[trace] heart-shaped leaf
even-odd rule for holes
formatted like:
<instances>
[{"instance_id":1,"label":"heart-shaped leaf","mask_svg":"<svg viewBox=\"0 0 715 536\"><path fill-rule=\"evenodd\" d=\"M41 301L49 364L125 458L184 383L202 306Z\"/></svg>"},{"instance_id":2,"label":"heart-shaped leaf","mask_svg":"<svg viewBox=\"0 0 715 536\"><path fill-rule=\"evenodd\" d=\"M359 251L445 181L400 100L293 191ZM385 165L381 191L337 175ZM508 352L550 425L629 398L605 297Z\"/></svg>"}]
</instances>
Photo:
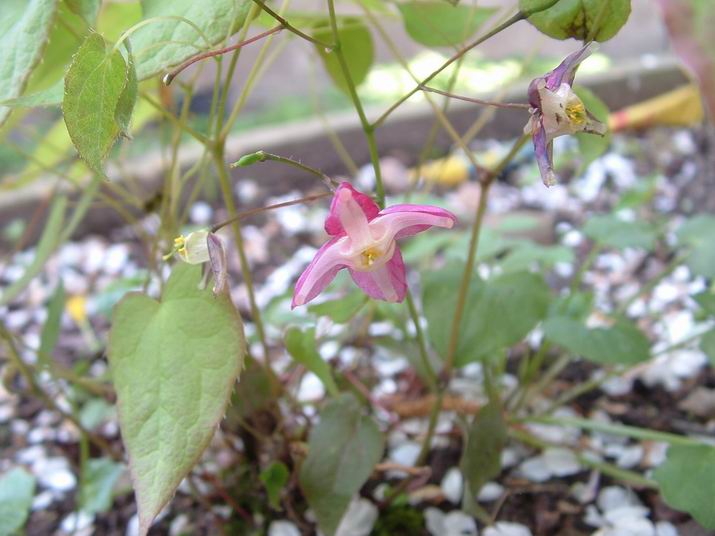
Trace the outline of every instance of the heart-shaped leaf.
<instances>
[{"instance_id":1,"label":"heart-shaped leaf","mask_svg":"<svg viewBox=\"0 0 715 536\"><path fill-rule=\"evenodd\" d=\"M474 277L470 286L464 309L455 355L455 362L459 367L476 360L489 357L523 339L536 324L545 317L550 299L549 289L542 277L536 274L525 272L513 272L485 281ZM461 284L463 264L459 263L427 276L423 287L423 300L425 315L428 321L428 333L433 346L444 359L447 353L454 313Z\"/></svg>"},{"instance_id":2,"label":"heart-shaped leaf","mask_svg":"<svg viewBox=\"0 0 715 536\"><path fill-rule=\"evenodd\" d=\"M681 445L671 445L668 449L666 461L655 470L653 477L660 486L663 497L669 506L690 513L700 524L709 529L715 529L715 448L708 445L697 446Z\"/></svg>"},{"instance_id":3,"label":"heart-shaped leaf","mask_svg":"<svg viewBox=\"0 0 715 536\"><path fill-rule=\"evenodd\" d=\"M109 360L118 400L119 421L123 440L129 455L130 470L138 504L140 533L145 535L154 518L168 501L181 481L191 469L209 443L225 408L243 363L245 347L241 318L227 295L215 297L210 290L200 289L201 266L182 264L175 265L160 302L140 293L129 293L115 308L109 343Z\"/></svg>"},{"instance_id":4,"label":"heart-shaped leaf","mask_svg":"<svg viewBox=\"0 0 715 536\"><path fill-rule=\"evenodd\" d=\"M0 477L0 536L9 536L17 533L22 527L27 519L32 502L35 488L35 478L22 468L16 468L9 471Z\"/></svg>"},{"instance_id":5,"label":"heart-shaped leaf","mask_svg":"<svg viewBox=\"0 0 715 536\"><path fill-rule=\"evenodd\" d=\"M621 321L610 327L602 327L590 329L580 322L571 318L558 317L551 318L544 322L542 327L547 338L570 351L594 362L605 364L617 364L632 365L650 359L650 343L644 334L634 325L626 321Z\"/></svg>"},{"instance_id":6,"label":"heart-shaped leaf","mask_svg":"<svg viewBox=\"0 0 715 536\"><path fill-rule=\"evenodd\" d=\"M581 40L594 39L598 41L604 41L613 37L627 21L631 10L631 0L557 0L554 4L554 0L520 0L519 5L521 11L531 15L528 20L541 32L557 39L575 38Z\"/></svg>"},{"instance_id":7,"label":"heart-shaped leaf","mask_svg":"<svg viewBox=\"0 0 715 536\"><path fill-rule=\"evenodd\" d=\"M480 26L496 12L496 8L478 7L471 5L451 5L443 1L413 1L398 4L407 33L417 42L430 47L457 45L470 37L478 30Z\"/></svg>"},{"instance_id":8,"label":"heart-shaped leaf","mask_svg":"<svg viewBox=\"0 0 715 536\"><path fill-rule=\"evenodd\" d=\"M87 37L75 56L65 78L65 94L63 102L63 112L66 126L73 143L83 160L98 173L102 174L102 163L121 132L134 101L130 102L127 92L131 93L133 88L128 86L131 76L132 63L128 67L121 53L110 45L98 33L92 33ZM117 119L118 114L124 123L120 124ZM134 87L134 100L137 92Z\"/></svg>"},{"instance_id":9,"label":"heart-shaped leaf","mask_svg":"<svg viewBox=\"0 0 715 536\"><path fill-rule=\"evenodd\" d=\"M309 441L309 453L301 469L300 476L300 483L309 504L315 513L320 528L327 536L333 536L352 498L367 480L376 464L381 458L384 447L384 438L373 420L363 414L361 406L352 394L346 394L326 404L320 415L320 421L311 433Z\"/></svg>"},{"instance_id":10,"label":"heart-shaped leaf","mask_svg":"<svg viewBox=\"0 0 715 536\"><path fill-rule=\"evenodd\" d=\"M345 58L349 74L354 85L360 85L366 78L374 60L374 47L372 37L368 27L358 18L349 17L339 19L338 34L342 53ZM318 46L317 51L323 61L325 68L335 84L344 92L349 93L349 85L346 80L339 60L335 51L330 51ZM330 25L327 21L323 21L313 30L313 36L317 39L330 44L335 41Z\"/></svg>"}]
</instances>

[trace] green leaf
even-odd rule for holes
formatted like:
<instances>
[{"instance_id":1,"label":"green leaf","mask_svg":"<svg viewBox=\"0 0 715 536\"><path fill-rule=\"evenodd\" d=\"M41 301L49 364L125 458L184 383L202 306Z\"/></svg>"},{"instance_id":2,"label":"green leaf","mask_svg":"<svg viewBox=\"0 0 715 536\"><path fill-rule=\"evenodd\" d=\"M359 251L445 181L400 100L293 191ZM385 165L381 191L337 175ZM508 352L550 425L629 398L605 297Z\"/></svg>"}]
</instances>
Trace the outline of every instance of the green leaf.
<instances>
[{"instance_id":1,"label":"green leaf","mask_svg":"<svg viewBox=\"0 0 715 536\"><path fill-rule=\"evenodd\" d=\"M698 304L702 308L710 315L715 316L715 294L708 291L704 291L693 296L693 298Z\"/></svg>"},{"instance_id":2,"label":"green leaf","mask_svg":"<svg viewBox=\"0 0 715 536\"><path fill-rule=\"evenodd\" d=\"M24 107L28 108L37 107L54 106L61 103L64 95L64 80L60 79L55 84L48 88L39 92L10 99L0 101L0 107L6 106L11 108Z\"/></svg>"},{"instance_id":3,"label":"green leaf","mask_svg":"<svg viewBox=\"0 0 715 536\"><path fill-rule=\"evenodd\" d=\"M550 290L540 275L524 272L513 272L483 282L474 277L466 299L455 356L455 363L460 366L479 359L486 358L522 340L546 314L550 298ZM435 349L445 358L447 352L453 319L462 277L463 265L458 264L426 276L423 287L423 305L428 324L428 334Z\"/></svg>"},{"instance_id":4,"label":"green leaf","mask_svg":"<svg viewBox=\"0 0 715 536\"><path fill-rule=\"evenodd\" d=\"M657 233L652 224L641 220L633 221L625 221L612 214L594 216L587 221L582 229L585 234L598 243L605 246L621 249L630 247L643 249L650 251L654 249L657 238Z\"/></svg>"},{"instance_id":5,"label":"green leaf","mask_svg":"<svg viewBox=\"0 0 715 536\"><path fill-rule=\"evenodd\" d=\"M473 35L497 10L496 8L475 7L468 5L451 5L443 1L413 1L398 4L406 31L417 42L429 47L458 45Z\"/></svg>"},{"instance_id":6,"label":"green leaf","mask_svg":"<svg viewBox=\"0 0 715 536\"><path fill-rule=\"evenodd\" d=\"M22 468L15 468L5 473L0 479L0 536L11 536L21 529L27 520L35 489L35 478Z\"/></svg>"},{"instance_id":7,"label":"green leaf","mask_svg":"<svg viewBox=\"0 0 715 536\"><path fill-rule=\"evenodd\" d=\"M128 58L126 75L127 77L126 83L119 98L115 112L115 119L120 130L120 134L129 137L129 128L133 110L137 99L138 89L138 82L134 58L128 45L127 47Z\"/></svg>"},{"instance_id":8,"label":"green leaf","mask_svg":"<svg viewBox=\"0 0 715 536\"><path fill-rule=\"evenodd\" d=\"M575 38L582 41L593 37L596 41L605 41L613 37L627 21L631 10L631 0L557 0L555 4L553 0L519 0L520 11L527 13L533 13L527 20L544 34L557 39Z\"/></svg>"},{"instance_id":9,"label":"green leaf","mask_svg":"<svg viewBox=\"0 0 715 536\"><path fill-rule=\"evenodd\" d=\"M605 153L609 146L611 141L611 133L609 129L603 137L595 134L577 133L576 137L579 147L579 155L581 163L581 170L585 170L592 162ZM587 111L603 124L608 125L608 120L610 111L605 103L590 90L582 86L575 86L574 90L577 95L583 102Z\"/></svg>"},{"instance_id":10,"label":"green leaf","mask_svg":"<svg viewBox=\"0 0 715 536\"><path fill-rule=\"evenodd\" d=\"M574 255L573 250L567 247L558 245L546 246L531 242L526 242L513 248L498 265L506 272L520 271L534 269L534 264L538 268L543 269L552 267L557 263L573 263L574 259Z\"/></svg>"},{"instance_id":11,"label":"green leaf","mask_svg":"<svg viewBox=\"0 0 715 536\"><path fill-rule=\"evenodd\" d=\"M380 461L384 448L384 439L377 425L371 418L364 415L358 402L352 394L345 394L327 403L320 414L320 421L310 434L308 455L301 468L299 482L309 505L313 509L320 528L326 536L333 536L352 498L360 489L370 476L376 463Z\"/></svg>"},{"instance_id":12,"label":"green leaf","mask_svg":"<svg viewBox=\"0 0 715 536\"><path fill-rule=\"evenodd\" d=\"M668 448L666 461L654 471L653 477L659 485L665 502L671 507L688 513L706 529L715 529L715 448L707 445L698 446L672 445Z\"/></svg>"},{"instance_id":13,"label":"green leaf","mask_svg":"<svg viewBox=\"0 0 715 536\"><path fill-rule=\"evenodd\" d=\"M712 366L715 367L715 329L712 329L704 334L701 338L700 344L700 348L708 357Z\"/></svg>"},{"instance_id":14,"label":"green leaf","mask_svg":"<svg viewBox=\"0 0 715 536\"><path fill-rule=\"evenodd\" d=\"M573 319L585 321L593 309L594 296L592 292L569 292L568 294L559 296L552 301L549 308L548 317L567 317Z\"/></svg>"},{"instance_id":15,"label":"green leaf","mask_svg":"<svg viewBox=\"0 0 715 536\"><path fill-rule=\"evenodd\" d=\"M350 17L338 20L338 35L342 52L346 61L351 80L356 87L366 79L374 60L374 47L372 37L368 27L359 19ZM338 88L349 94L349 85L346 81L337 54L333 51L326 51L324 47L316 46L316 50L319 54L328 73ZM313 37L327 43L333 43L334 39L330 24L326 21L319 24L313 31Z\"/></svg>"},{"instance_id":16,"label":"green leaf","mask_svg":"<svg viewBox=\"0 0 715 536\"><path fill-rule=\"evenodd\" d=\"M328 301L308 307L309 312L321 316L326 316L337 323L346 323L353 319L360 310L367 302L368 300L365 294L359 291L352 291L342 298Z\"/></svg>"},{"instance_id":17,"label":"green leaf","mask_svg":"<svg viewBox=\"0 0 715 536\"><path fill-rule=\"evenodd\" d=\"M34 68L39 62L48 39L53 19L57 9L57 0L3 0L0 21L0 95L0 101L20 97ZM10 112L8 108L0 107L0 126L4 123Z\"/></svg>"},{"instance_id":18,"label":"green leaf","mask_svg":"<svg viewBox=\"0 0 715 536\"><path fill-rule=\"evenodd\" d=\"M285 340L285 345L287 350L294 360L306 367L309 370L317 375L328 391L333 396L338 396L339 392L329 367L319 354L316 348L315 335L315 329L311 328L304 331L297 327L293 326L286 331Z\"/></svg>"},{"instance_id":19,"label":"green leaf","mask_svg":"<svg viewBox=\"0 0 715 536\"><path fill-rule=\"evenodd\" d=\"M264 368L253 361L248 365L241 375L241 380L238 384L232 396L232 401L231 410L227 416L230 422L234 410L242 420L248 419L252 417L257 413L269 409L275 402L272 392L271 384L271 380Z\"/></svg>"},{"instance_id":20,"label":"green leaf","mask_svg":"<svg viewBox=\"0 0 715 536\"><path fill-rule=\"evenodd\" d=\"M105 2L101 9L97 23L97 31L107 40L111 42L116 42L125 31L141 21L142 17L142 7L138 0L134 0L127 3Z\"/></svg>"},{"instance_id":21,"label":"green leaf","mask_svg":"<svg viewBox=\"0 0 715 536\"><path fill-rule=\"evenodd\" d=\"M92 398L82 405L79 415L79 419L82 426L88 430L92 430L107 420L110 416L114 414L114 406L111 405L102 398Z\"/></svg>"},{"instance_id":22,"label":"green leaf","mask_svg":"<svg viewBox=\"0 0 715 536\"><path fill-rule=\"evenodd\" d=\"M695 274L710 278L715 277L715 240L712 239L712 233L715 228L715 216L707 214L700 214L691 218L687 221L678 229L677 234L679 242L688 248L689 254L686 262L689 267Z\"/></svg>"},{"instance_id":23,"label":"green leaf","mask_svg":"<svg viewBox=\"0 0 715 536\"><path fill-rule=\"evenodd\" d=\"M58 341L61 326L60 324L65 303L65 293L62 281L60 280L52 297L49 302L47 309L47 317L43 326L40 339L40 347L38 352L39 360L42 364L47 365L51 360L51 355Z\"/></svg>"},{"instance_id":24,"label":"green leaf","mask_svg":"<svg viewBox=\"0 0 715 536\"><path fill-rule=\"evenodd\" d=\"M115 307L108 349L109 361L115 389L117 393L119 421L123 440L128 453L131 475L138 502L140 534L145 534L154 518L169 500L180 482L195 464L211 440L215 429L223 415L232 390L243 364L245 345L241 318L227 295L215 297L210 290L200 288L201 266L179 263L174 267L166 285L160 302L140 293L130 293Z\"/></svg>"},{"instance_id":25,"label":"green leaf","mask_svg":"<svg viewBox=\"0 0 715 536\"><path fill-rule=\"evenodd\" d=\"M70 10L84 19L88 25L93 27L96 22L98 13L101 6L102 0L65 0Z\"/></svg>"},{"instance_id":26,"label":"green leaf","mask_svg":"<svg viewBox=\"0 0 715 536\"><path fill-rule=\"evenodd\" d=\"M209 48L230 36L242 26L250 8L254 4L249 0L212 0L208 2L198 2L194 0L142 0L143 20L156 19L150 23L136 31L132 36L137 64L137 74L140 81L156 75Z\"/></svg>"},{"instance_id":27,"label":"green leaf","mask_svg":"<svg viewBox=\"0 0 715 536\"><path fill-rule=\"evenodd\" d=\"M507 441L507 428L502 416L502 411L498 404L490 403L480 409L469 428L460 464L462 472L466 481L466 488L472 498L476 498L482 486L488 481L499 475L501 471L501 453Z\"/></svg>"},{"instance_id":28,"label":"green leaf","mask_svg":"<svg viewBox=\"0 0 715 536\"><path fill-rule=\"evenodd\" d=\"M98 34L92 33L85 40L75 57L65 77L65 96L63 102L63 111L66 126L73 143L83 160L95 171L102 174L102 163L121 131L121 125L117 124L116 113L128 80L127 66L120 52L115 50Z\"/></svg>"},{"instance_id":29,"label":"green leaf","mask_svg":"<svg viewBox=\"0 0 715 536\"><path fill-rule=\"evenodd\" d=\"M288 481L290 474L288 469L284 463L276 461L272 463L269 467L262 471L259 477L261 481L265 486L269 501L269 505L275 510L280 510L280 503L281 493Z\"/></svg>"},{"instance_id":30,"label":"green leaf","mask_svg":"<svg viewBox=\"0 0 715 536\"><path fill-rule=\"evenodd\" d=\"M6 288L0 297L0 306L7 304L19 295L36 275L43 269L45 263L58 244L65 223L64 219L67 203L67 199L63 196L59 196L54 199L42 234L37 247L34 258L21 277Z\"/></svg>"},{"instance_id":31,"label":"green leaf","mask_svg":"<svg viewBox=\"0 0 715 536\"><path fill-rule=\"evenodd\" d=\"M97 458L88 460L85 470L82 475L82 482L80 490L80 507L82 511L93 514L106 512L110 510L113 502L113 493L114 487L124 470L124 465L116 462L109 458Z\"/></svg>"},{"instance_id":32,"label":"green leaf","mask_svg":"<svg viewBox=\"0 0 715 536\"><path fill-rule=\"evenodd\" d=\"M650 343L643 333L634 325L624 320L610 327L589 329L579 321L569 318L561 317L547 319L542 326L546 338L574 353L592 361L603 364L618 364L631 365L650 359Z\"/></svg>"}]
</instances>

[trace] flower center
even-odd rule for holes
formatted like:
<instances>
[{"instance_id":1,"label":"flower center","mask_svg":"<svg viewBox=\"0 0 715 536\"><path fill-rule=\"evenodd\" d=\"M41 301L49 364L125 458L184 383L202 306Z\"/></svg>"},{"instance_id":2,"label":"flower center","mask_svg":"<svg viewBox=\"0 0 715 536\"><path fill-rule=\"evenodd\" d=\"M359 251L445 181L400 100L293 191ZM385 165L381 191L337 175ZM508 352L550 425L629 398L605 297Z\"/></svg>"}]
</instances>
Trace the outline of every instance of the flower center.
<instances>
[{"instance_id":1,"label":"flower center","mask_svg":"<svg viewBox=\"0 0 715 536\"><path fill-rule=\"evenodd\" d=\"M568 118L571 123L577 125L581 125L585 123L587 119L587 116L584 104L580 100L576 100L567 104L565 111Z\"/></svg>"},{"instance_id":2,"label":"flower center","mask_svg":"<svg viewBox=\"0 0 715 536\"><path fill-rule=\"evenodd\" d=\"M361 252L360 256L360 260L363 268L368 268L372 267L375 262L383 255L382 251L376 247L371 246Z\"/></svg>"}]
</instances>

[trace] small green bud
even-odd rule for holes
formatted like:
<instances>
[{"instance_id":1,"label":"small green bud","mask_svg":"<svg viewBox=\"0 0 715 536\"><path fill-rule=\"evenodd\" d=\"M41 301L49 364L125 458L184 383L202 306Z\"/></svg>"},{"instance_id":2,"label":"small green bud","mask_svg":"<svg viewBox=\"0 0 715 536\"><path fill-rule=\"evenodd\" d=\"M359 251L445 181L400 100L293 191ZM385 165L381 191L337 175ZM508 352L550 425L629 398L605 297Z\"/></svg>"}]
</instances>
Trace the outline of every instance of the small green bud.
<instances>
[{"instance_id":1,"label":"small green bud","mask_svg":"<svg viewBox=\"0 0 715 536\"><path fill-rule=\"evenodd\" d=\"M266 159L266 155L265 151L261 150L256 152L248 154L243 156L237 161L230 166L231 168L240 167L246 167L254 164L260 162L264 162Z\"/></svg>"}]
</instances>

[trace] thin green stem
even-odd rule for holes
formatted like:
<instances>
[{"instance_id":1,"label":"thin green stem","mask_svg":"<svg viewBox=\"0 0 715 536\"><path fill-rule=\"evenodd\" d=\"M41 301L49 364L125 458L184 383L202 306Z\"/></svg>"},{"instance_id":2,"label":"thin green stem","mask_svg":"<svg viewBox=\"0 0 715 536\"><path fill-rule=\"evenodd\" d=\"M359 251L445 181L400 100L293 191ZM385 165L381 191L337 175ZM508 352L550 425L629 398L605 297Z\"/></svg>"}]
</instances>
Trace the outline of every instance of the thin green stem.
<instances>
[{"instance_id":1,"label":"thin green stem","mask_svg":"<svg viewBox=\"0 0 715 536\"><path fill-rule=\"evenodd\" d=\"M200 27L190 20L179 16L168 15L164 16L157 16L142 20L122 33L113 48L114 52L118 51L122 43L133 33L143 27L156 22L167 21L169 20L182 22L192 27L204 41L207 48L211 46L211 43Z\"/></svg>"},{"instance_id":2,"label":"thin green stem","mask_svg":"<svg viewBox=\"0 0 715 536\"><path fill-rule=\"evenodd\" d=\"M597 242L591 249L579 268L579 269L572 279L570 287L570 293L573 294L578 291L585 275L596 259L602 248Z\"/></svg>"},{"instance_id":3,"label":"thin green stem","mask_svg":"<svg viewBox=\"0 0 715 536\"><path fill-rule=\"evenodd\" d=\"M367 143L372 164L374 170L377 204L383 209L385 205L385 196L378 150L376 142L374 129L368 120L362 104L357 92L349 67L341 47L334 4L334 0L327 0L330 19L330 23L335 43L333 47L333 52L336 56L346 83L348 91L361 123Z\"/></svg>"},{"instance_id":4,"label":"thin green stem","mask_svg":"<svg viewBox=\"0 0 715 536\"><path fill-rule=\"evenodd\" d=\"M550 425L579 428L586 430L628 437L635 439L663 442L671 445L690 446L702 446L707 444L705 442L685 436L637 427L579 418L566 417L562 418L545 416L538 416L518 419L518 422L529 422Z\"/></svg>"},{"instance_id":5,"label":"thin green stem","mask_svg":"<svg viewBox=\"0 0 715 536\"><path fill-rule=\"evenodd\" d=\"M524 135L517 140L502 161L485 177L480 190L480 197L472 227L466 262L459 290L451 328L449 342L445 359L445 366L444 373L446 377L450 376L453 368L461 322L472 277L484 216L486 212L488 196L492 183L517 154L528 138Z\"/></svg>"},{"instance_id":6,"label":"thin green stem","mask_svg":"<svg viewBox=\"0 0 715 536\"><path fill-rule=\"evenodd\" d=\"M428 429L422 443L421 448L414 466L422 466L427 460L431 447L432 439L434 436L440 412L441 412L444 396L444 389L440 388L436 394L435 402L431 409L428 424Z\"/></svg>"},{"instance_id":7,"label":"thin green stem","mask_svg":"<svg viewBox=\"0 0 715 536\"><path fill-rule=\"evenodd\" d=\"M450 98L487 106L509 109L515 109L528 110L531 105L524 103L504 103L497 101L491 101L470 97L463 96L454 94L447 91L443 91L438 89L425 86L419 87L422 91L434 93Z\"/></svg>"},{"instance_id":8,"label":"thin green stem","mask_svg":"<svg viewBox=\"0 0 715 536\"><path fill-rule=\"evenodd\" d=\"M574 451L574 454L579 462L585 466L590 467L602 473L612 477L629 483L634 486L653 489L658 489L659 487L657 483L636 472L624 469L609 463L596 460L589 456L584 455L581 451ZM509 429L509 435L525 444L541 450L544 450L556 446L537 437L520 428L514 427Z\"/></svg>"},{"instance_id":9,"label":"thin green stem","mask_svg":"<svg viewBox=\"0 0 715 536\"><path fill-rule=\"evenodd\" d=\"M237 213L234 217L214 225L210 230L211 233L214 233L227 225L234 223L255 215L268 211L295 205L300 204L304 204L330 196L332 193L322 193L301 198L289 201L252 209Z\"/></svg>"},{"instance_id":10,"label":"thin green stem","mask_svg":"<svg viewBox=\"0 0 715 536\"><path fill-rule=\"evenodd\" d=\"M171 113L165 109L161 104L157 102L147 93L141 91L140 96L161 114L165 118L204 145L208 145L209 141L207 137L192 128L178 119Z\"/></svg>"},{"instance_id":11,"label":"thin green stem","mask_svg":"<svg viewBox=\"0 0 715 536\"><path fill-rule=\"evenodd\" d=\"M287 30L301 38L326 49L332 49L334 45L326 43L307 34L301 31L291 24L288 21L265 4L264 0L253 0L260 8L280 23Z\"/></svg>"},{"instance_id":12,"label":"thin green stem","mask_svg":"<svg viewBox=\"0 0 715 536\"><path fill-rule=\"evenodd\" d=\"M247 289L251 311L257 334L264 352L264 365L273 385L276 390L280 389L280 384L270 364L270 355L261 314L256 301L253 279L245 250L240 222L236 220L232 224L235 242L239 257L242 275ZM238 214L231 189L231 181L224 162L224 148L221 144L215 148L213 155L225 204L231 218L236 218Z\"/></svg>"},{"instance_id":13,"label":"thin green stem","mask_svg":"<svg viewBox=\"0 0 715 536\"><path fill-rule=\"evenodd\" d=\"M257 151L257 152L247 156L257 158L250 163L259 162L272 161L282 163L310 173L320 178L329 189L334 190L338 185L337 181L318 169L293 159L270 153L263 151ZM243 167L250 164L241 163L243 159L240 159L236 162L230 164L230 168Z\"/></svg>"},{"instance_id":14,"label":"thin green stem","mask_svg":"<svg viewBox=\"0 0 715 536\"><path fill-rule=\"evenodd\" d=\"M224 125L223 123L223 114L222 112L219 128L217 128L217 139L222 143L226 139L238 116L249 96L257 79L261 73L261 69L265 61L265 55L275 36L271 35L264 43L259 52L248 75L240 96L234 104ZM221 110L225 110L226 100L230 83L233 75L240 51L240 49L234 53L222 96L221 105ZM288 7L289 0L285 0L281 8L281 12ZM241 38L245 37L248 30L248 25L246 25ZM260 12L260 8L257 5L253 7Z\"/></svg>"},{"instance_id":15,"label":"thin green stem","mask_svg":"<svg viewBox=\"0 0 715 536\"><path fill-rule=\"evenodd\" d=\"M407 288L406 297L406 303L413 323L415 327L416 334L421 360L424 370L428 377L428 382L431 390L436 393L438 385L438 379L433 367L429 359L424 333L421 326L419 315L415 306L411 292Z\"/></svg>"}]
</instances>

